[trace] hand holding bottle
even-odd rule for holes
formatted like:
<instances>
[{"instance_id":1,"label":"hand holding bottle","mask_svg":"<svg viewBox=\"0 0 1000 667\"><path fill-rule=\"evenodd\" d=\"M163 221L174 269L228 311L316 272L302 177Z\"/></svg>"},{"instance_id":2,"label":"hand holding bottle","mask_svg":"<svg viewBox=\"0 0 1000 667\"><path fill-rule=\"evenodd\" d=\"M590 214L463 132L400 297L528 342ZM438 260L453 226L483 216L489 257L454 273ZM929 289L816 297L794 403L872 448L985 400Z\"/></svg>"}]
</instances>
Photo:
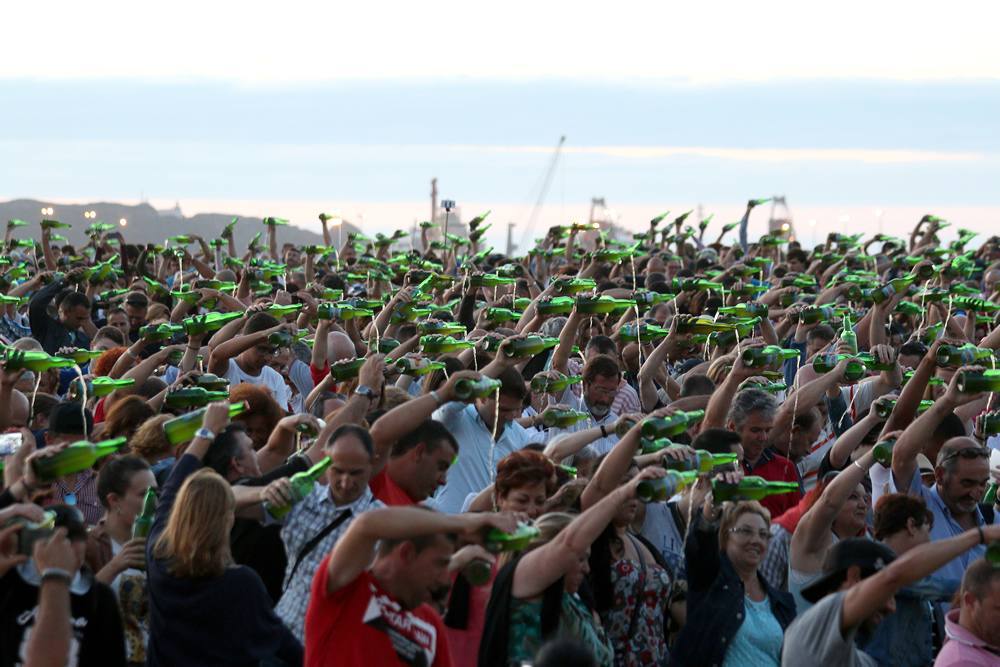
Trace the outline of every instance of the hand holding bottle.
<instances>
[{"instance_id":1,"label":"hand holding bottle","mask_svg":"<svg viewBox=\"0 0 1000 667\"><path fill-rule=\"evenodd\" d=\"M229 403L225 402L212 403L207 406L203 422L204 427L213 433L218 434L228 425L230 420L229 413L230 408Z\"/></svg>"},{"instance_id":2,"label":"hand holding bottle","mask_svg":"<svg viewBox=\"0 0 1000 667\"><path fill-rule=\"evenodd\" d=\"M117 554L95 575L98 580L108 584L119 574L128 569L146 569L146 538L134 538L125 543Z\"/></svg>"},{"instance_id":3,"label":"hand holding bottle","mask_svg":"<svg viewBox=\"0 0 1000 667\"><path fill-rule=\"evenodd\" d=\"M261 501L272 507L284 507L292 505L295 501L290 479L286 477L282 477L275 480L261 489L260 496Z\"/></svg>"},{"instance_id":4,"label":"hand holding bottle","mask_svg":"<svg viewBox=\"0 0 1000 667\"><path fill-rule=\"evenodd\" d=\"M466 513L458 516L462 521L463 525L460 531L460 536L464 541L479 543L484 539L489 530L494 528L507 533L513 533L518 527L517 517L510 513L495 513L484 512L480 513Z\"/></svg>"},{"instance_id":5,"label":"hand holding bottle","mask_svg":"<svg viewBox=\"0 0 1000 667\"><path fill-rule=\"evenodd\" d=\"M385 354L373 354L366 358L358 373L358 379L359 385L367 386L374 390L377 394L381 395L385 379Z\"/></svg>"},{"instance_id":6,"label":"hand holding bottle","mask_svg":"<svg viewBox=\"0 0 1000 667\"><path fill-rule=\"evenodd\" d=\"M958 385L961 377L963 373L983 373L986 369L982 366L963 366L956 371L952 377L944 394L940 400L944 401L954 408L983 399L987 394L983 392L969 393L960 391Z\"/></svg>"},{"instance_id":7,"label":"hand holding bottle","mask_svg":"<svg viewBox=\"0 0 1000 667\"><path fill-rule=\"evenodd\" d=\"M456 391L456 387L460 381L465 380L473 382L480 380L483 376L479 372L465 370L451 374L447 382L437 391L443 402L448 402L460 400L457 395Z\"/></svg>"}]
</instances>

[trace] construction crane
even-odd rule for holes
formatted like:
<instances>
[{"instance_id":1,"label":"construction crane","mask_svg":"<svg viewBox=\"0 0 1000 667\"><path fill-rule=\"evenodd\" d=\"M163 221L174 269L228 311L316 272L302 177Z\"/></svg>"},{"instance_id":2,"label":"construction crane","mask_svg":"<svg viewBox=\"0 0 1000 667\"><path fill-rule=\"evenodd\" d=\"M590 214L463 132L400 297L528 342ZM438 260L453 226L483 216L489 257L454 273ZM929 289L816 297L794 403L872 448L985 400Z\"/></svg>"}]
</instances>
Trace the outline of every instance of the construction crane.
<instances>
[{"instance_id":1,"label":"construction crane","mask_svg":"<svg viewBox=\"0 0 1000 667\"><path fill-rule=\"evenodd\" d=\"M555 148L543 177L536 201L523 228L521 237L517 247L524 247L533 233L535 224L551 185L566 138L563 134L559 140ZM510 257L514 249L511 245L512 235L509 231L506 255Z\"/></svg>"},{"instance_id":2,"label":"construction crane","mask_svg":"<svg viewBox=\"0 0 1000 667\"><path fill-rule=\"evenodd\" d=\"M785 196L773 196L771 203L772 204L768 226L768 233L773 236L778 236L792 241L796 240L796 235L791 212L787 204ZM783 211L778 211L779 205Z\"/></svg>"}]
</instances>

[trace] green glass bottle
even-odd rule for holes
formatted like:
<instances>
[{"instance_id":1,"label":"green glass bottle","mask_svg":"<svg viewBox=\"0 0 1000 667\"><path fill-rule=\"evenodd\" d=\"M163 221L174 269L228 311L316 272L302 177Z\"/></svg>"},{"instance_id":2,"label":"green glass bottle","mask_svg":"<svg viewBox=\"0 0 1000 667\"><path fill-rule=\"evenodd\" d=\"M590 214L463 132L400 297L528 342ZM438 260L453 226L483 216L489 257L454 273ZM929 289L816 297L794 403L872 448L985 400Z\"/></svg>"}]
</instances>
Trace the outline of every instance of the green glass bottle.
<instances>
[{"instance_id":1,"label":"green glass bottle","mask_svg":"<svg viewBox=\"0 0 1000 667\"><path fill-rule=\"evenodd\" d=\"M852 360L848 362L845 374L845 379L849 382L855 382L863 378L866 373L865 365L860 361L851 357L850 355L837 355L830 353L815 356L813 362L813 368L816 373L823 374L833 371L840 361L846 358L851 358Z\"/></svg>"},{"instance_id":2,"label":"green glass bottle","mask_svg":"<svg viewBox=\"0 0 1000 667\"><path fill-rule=\"evenodd\" d=\"M981 504L992 506L996 504L998 488L998 482L994 481L991 481L986 490Z\"/></svg>"},{"instance_id":3,"label":"green glass bottle","mask_svg":"<svg viewBox=\"0 0 1000 667\"><path fill-rule=\"evenodd\" d=\"M157 495L154 487L149 487L145 494L141 511L134 520L132 528L132 539L143 539L147 538L151 531L155 516L157 501Z\"/></svg>"},{"instance_id":4,"label":"green glass bottle","mask_svg":"<svg viewBox=\"0 0 1000 667\"><path fill-rule=\"evenodd\" d=\"M754 500L758 501L769 496L800 491L799 483L793 482L768 481L758 476L746 476L741 479L738 484L730 484L717 480L713 480L713 499L716 504L729 501Z\"/></svg>"},{"instance_id":5,"label":"green glass bottle","mask_svg":"<svg viewBox=\"0 0 1000 667\"><path fill-rule=\"evenodd\" d=\"M365 362L365 357L360 357L352 360L344 360L338 361L330 365L330 373L333 378L339 382L344 382L353 378L358 377L361 368Z\"/></svg>"},{"instance_id":6,"label":"green glass bottle","mask_svg":"<svg viewBox=\"0 0 1000 667\"><path fill-rule=\"evenodd\" d=\"M575 295L582 292L586 292L595 290L597 286L595 280L588 278L557 278L552 281L552 285L558 293L566 295Z\"/></svg>"},{"instance_id":7,"label":"green glass bottle","mask_svg":"<svg viewBox=\"0 0 1000 667\"><path fill-rule=\"evenodd\" d=\"M507 308L493 307L486 309L485 315L488 320L496 323L513 322L517 322L523 314Z\"/></svg>"},{"instance_id":8,"label":"green glass bottle","mask_svg":"<svg viewBox=\"0 0 1000 667\"><path fill-rule=\"evenodd\" d=\"M896 438L889 438L887 439L878 441L873 447L872 451L874 460L887 468L891 467L892 459L892 451L896 442Z\"/></svg>"},{"instance_id":9,"label":"green glass bottle","mask_svg":"<svg viewBox=\"0 0 1000 667\"><path fill-rule=\"evenodd\" d=\"M506 340L501 346L501 350L504 355L510 358L519 358L535 356L546 350L557 346L559 342L558 338L535 335L528 335L523 338Z\"/></svg>"},{"instance_id":10,"label":"green glass bottle","mask_svg":"<svg viewBox=\"0 0 1000 667\"><path fill-rule=\"evenodd\" d=\"M241 318L246 314L239 312L230 312L226 313L212 312L185 318L181 323L183 330L188 336L201 335L220 330L224 326L228 323Z\"/></svg>"},{"instance_id":11,"label":"green glass bottle","mask_svg":"<svg viewBox=\"0 0 1000 667\"><path fill-rule=\"evenodd\" d=\"M985 435L995 435L1000 434L1000 411L992 411L983 414L980 418L982 423L982 430Z\"/></svg>"},{"instance_id":12,"label":"green glass bottle","mask_svg":"<svg viewBox=\"0 0 1000 667\"><path fill-rule=\"evenodd\" d=\"M713 454L705 450L696 450L696 455L693 459L673 460L665 458L662 459L661 466L669 470L686 471L695 471L702 474L711 472L717 467L738 462L738 455L734 453L727 453Z\"/></svg>"},{"instance_id":13,"label":"green glass bottle","mask_svg":"<svg viewBox=\"0 0 1000 667\"><path fill-rule=\"evenodd\" d=\"M483 377L477 380L461 379L456 382L454 390L456 398L460 400L465 401L476 398L485 398L496 395L502 384L499 380L491 378Z\"/></svg>"},{"instance_id":14,"label":"green glass bottle","mask_svg":"<svg viewBox=\"0 0 1000 667\"><path fill-rule=\"evenodd\" d=\"M835 314L833 308L828 306L808 306L803 308L799 315L799 321L803 324L813 324L823 322L829 322L833 320Z\"/></svg>"},{"instance_id":15,"label":"green glass bottle","mask_svg":"<svg viewBox=\"0 0 1000 667\"><path fill-rule=\"evenodd\" d=\"M989 359L993 356L993 350L991 349L977 347L970 344L959 346L955 346L946 344L942 344L938 348L936 356L936 362L939 367L956 367L973 364L977 361Z\"/></svg>"},{"instance_id":16,"label":"green glass bottle","mask_svg":"<svg viewBox=\"0 0 1000 667\"><path fill-rule=\"evenodd\" d=\"M530 385L533 392L541 394L558 394L564 392L570 385L578 383L582 381L582 376L569 376L551 370L548 374L540 373L532 378Z\"/></svg>"},{"instance_id":17,"label":"green glass bottle","mask_svg":"<svg viewBox=\"0 0 1000 667\"><path fill-rule=\"evenodd\" d=\"M90 398L107 396L119 389L135 385L135 378L119 379L115 379L101 376L87 380L86 385L87 397ZM76 378L70 384L68 390L68 395L70 399L75 401L81 399L83 394L81 390L80 379Z\"/></svg>"},{"instance_id":18,"label":"green glass bottle","mask_svg":"<svg viewBox=\"0 0 1000 667\"><path fill-rule=\"evenodd\" d=\"M980 372L966 371L960 371L956 382L958 390L963 393L1000 392L1000 370L988 370Z\"/></svg>"},{"instance_id":19,"label":"green glass bottle","mask_svg":"<svg viewBox=\"0 0 1000 667\"><path fill-rule=\"evenodd\" d=\"M639 454L643 455L654 454L667 448L676 446L669 438L659 438L655 439L641 438L640 441ZM631 428L622 428L620 432L616 427L616 433L621 439Z\"/></svg>"},{"instance_id":20,"label":"green glass bottle","mask_svg":"<svg viewBox=\"0 0 1000 667\"><path fill-rule=\"evenodd\" d=\"M77 348L69 353L65 353L59 356L71 359L78 365L83 365L99 357L103 354L103 350L90 350L82 348Z\"/></svg>"},{"instance_id":21,"label":"green glass bottle","mask_svg":"<svg viewBox=\"0 0 1000 667\"><path fill-rule=\"evenodd\" d=\"M677 332L681 334L709 334L719 332L719 333L736 331L737 326L732 324L714 321L710 318L702 317L696 318L678 320Z\"/></svg>"},{"instance_id":22,"label":"green glass bottle","mask_svg":"<svg viewBox=\"0 0 1000 667\"><path fill-rule=\"evenodd\" d=\"M43 229L67 229L73 227L69 224L53 219L43 219L40 224Z\"/></svg>"},{"instance_id":23,"label":"green glass bottle","mask_svg":"<svg viewBox=\"0 0 1000 667\"><path fill-rule=\"evenodd\" d=\"M178 408L203 407L212 402L220 401L224 401L228 399L228 391L211 391L199 386L186 387L168 392L164 400L167 407Z\"/></svg>"},{"instance_id":24,"label":"green glass bottle","mask_svg":"<svg viewBox=\"0 0 1000 667\"><path fill-rule=\"evenodd\" d=\"M179 334L184 332L184 326L166 323L162 323L157 325L148 325L144 326L139 329L139 336L153 341L161 341L170 339Z\"/></svg>"},{"instance_id":25,"label":"green glass bottle","mask_svg":"<svg viewBox=\"0 0 1000 667\"><path fill-rule=\"evenodd\" d=\"M453 335L464 335L466 332L466 327L462 323L439 320L426 320L418 324L419 333L428 335L435 334L444 336Z\"/></svg>"},{"instance_id":26,"label":"green glass bottle","mask_svg":"<svg viewBox=\"0 0 1000 667\"><path fill-rule=\"evenodd\" d=\"M304 303L281 305L273 302L266 310L266 312L280 319L292 315L296 314L304 307Z\"/></svg>"},{"instance_id":27,"label":"green glass bottle","mask_svg":"<svg viewBox=\"0 0 1000 667\"><path fill-rule=\"evenodd\" d=\"M484 542L484 548L492 553L522 551L528 547L532 541L540 537L540 529L530 524L523 522L519 524L513 533L507 533L496 528L488 530Z\"/></svg>"},{"instance_id":28,"label":"green glass bottle","mask_svg":"<svg viewBox=\"0 0 1000 667\"><path fill-rule=\"evenodd\" d=\"M294 474L289 479L292 502L288 505L272 505L265 502L264 507L265 511L276 519L281 519L289 513L294 505L301 501L313 491L316 483L331 465L333 460L324 456L321 460L305 471Z\"/></svg>"},{"instance_id":29,"label":"green glass bottle","mask_svg":"<svg viewBox=\"0 0 1000 667\"><path fill-rule=\"evenodd\" d=\"M516 279L492 274L480 274L469 277L469 285L474 288L479 288L483 287L492 288L516 283Z\"/></svg>"},{"instance_id":30,"label":"green glass bottle","mask_svg":"<svg viewBox=\"0 0 1000 667\"><path fill-rule=\"evenodd\" d=\"M787 390L787 385L783 382L764 382L757 381L753 382L746 382L742 384L742 388L751 388L763 390L769 393L776 394Z\"/></svg>"},{"instance_id":31,"label":"green glass bottle","mask_svg":"<svg viewBox=\"0 0 1000 667\"><path fill-rule=\"evenodd\" d=\"M120 288L118 289L111 289L103 291L97 295L97 304L103 306L108 306L112 300L127 294L129 290L125 288Z\"/></svg>"},{"instance_id":32,"label":"green glass bottle","mask_svg":"<svg viewBox=\"0 0 1000 667\"><path fill-rule=\"evenodd\" d=\"M577 297L576 304L576 308L579 313L586 314L606 314L624 308L634 307L637 304L632 300L620 299L604 296L598 297Z\"/></svg>"},{"instance_id":33,"label":"green glass bottle","mask_svg":"<svg viewBox=\"0 0 1000 667\"><path fill-rule=\"evenodd\" d=\"M575 300L569 297L556 297L554 298L540 300L537 305L538 312L543 315L550 315L567 314L571 313L576 304Z\"/></svg>"},{"instance_id":34,"label":"green glass bottle","mask_svg":"<svg viewBox=\"0 0 1000 667\"><path fill-rule=\"evenodd\" d=\"M854 355L858 355L858 343L857 336L855 332L849 315L845 315L842 329L840 333L840 341L847 346L849 350L849 354Z\"/></svg>"},{"instance_id":35,"label":"green glass bottle","mask_svg":"<svg viewBox=\"0 0 1000 667\"><path fill-rule=\"evenodd\" d=\"M678 435L686 431L690 426L704 418L704 410L695 410L691 411L679 411L671 414L666 417L649 417L642 421L641 432L643 437L648 439L667 438Z\"/></svg>"},{"instance_id":36,"label":"green glass bottle","mask_svg":"<svg viewBox=\"0 0 1000 667\"><path fill-rule=\"evenodd\" d=\"M857 359L863 363L866 369L870 371L892 371L896 369L897 363L894 361L890 363L884 363L878 360L871 354L866 352L855 355Z\"/></svg>"},{"instance_id":37,"label":"green glass bottle","mask_svg":"<svg viewBox=\"0 0 1000 667\"><path fill-rule=\"evenodd\" d=\"M449 336L441 335L425 335L420 337L420 345L423 352L430 354L438 354L455 352L467 349L471 349L475 347L475 341L461 340Z\"/></svg>"},{"instance_id":38,"label":"green glass bottle","mask_svg":"<svg viewBox=\"0 0 1000 667\"><path fill-rule=\"evenodd\" d=\"M891 399L887 399L883 400L879 400L876 405L876 414L883 419L887 419L891 414L896 406L897 400ZM934 405L934 401L930 400L922 400L918 405L917 414L920 414L924 412Z\"/></svg>"},{"instance_id":39,"label":"green glass bottle","mask_svg":"<svg viewBox=\"0 0 1000 667\"><path fill-rule=\"evenodd\" d=\"M322 320L329 320L338 319L344 321L357 318L374 316L374 311L370 309L357 307L345 302L340 302L335 304L325 303L320 304L317 308L317 319Z\"/></svg>"},{"instance_id":40,"label":"green glass bottle","mask_svg":"<svg viewBox=\"0 0 1000 667\"><path fill-rule=\"evenodd\" d=\"M440 370L445 368L444 362L434 362L423 359L417 359L409 357L404 357L395 361L394 365L399 369L402 374L414 377L419 377L430 373L436 370Z\"/></svg>"},{"instance_id":41,"label":"green glass bottle","mask_svg":"<svg viewBox=\"0 0 1000 667\"><path fill-rule=\"evenodd\" d=\"M9 348L4 352L4 366L6 370L11 371L22 369L40 373L56 368L71 368L76 364L73 360L67 358L52 356L40 351L26 351Z\"/></svg>"},{"instance_id":42,"label":"green glass bottle","mask_svg":"<svg viewBox=\"0 0 1000 667\"><path fill-rule=\"evenodd\" d=\"M210 391L228 391L230 384L229 380L224 377L220 377L214 374L208 373L204 373L197 376L195 380L197 386L204 388Z\"/></svg>"},{"instance_id":43,"label":"green glass bottle","mask_svg":"<svg viewBox=\"0 0 1000 667\"><path fill-rule=\"evenodd\" d=\"M545 426L549 428L566 428L582 421L589 419L590 415L586 412L569 409L552 409L550 408L542 413L542 419Z\"/></svg>"},{"instance_id":44,"label":"green glass bottle","mask_svg":"<svg viewBox=\"0 0 1000 667\"><path fill-rule=\"evenodd\" d=\"M718 309L719 313L725 315L732 315L740 317L767 317L769 313L769 308L766 304L754 303L741 303L734 306L725 306Z\"/></svg>"},{"instance_id":45,"label":"green glass bottle","mask_svg":"<svg viewBox=\"0 0 1000 667\"><path fill-rule=\"evenodd\" d=\"M666 303L676 298L676 294L662 293L644 290L634 292L632 298L638 305L646 307L661 303Z\"/></svg>"},{"instance_id":46,"label":"green glass bottle","mask_svg":"<svg viewBox=\"0 0 1000 667\"><path fill-rule=\"evenodd\" d=\"M37 478L44 483L50 483L60 478L83 471L93 466L96 461L115 452L126 443L127 438L119 437L94 443L87 441L79 441L72 444L52 456L32 459L32 468Z\"/></svg>"},{"instance_id":47,"label":"green glass bottle","mask_svg":"<svg viewBox=\"0 0 1000 667\"><path fill-rule=\"evenodd\" d=\"M492 565L487 561L480 558L474 558L462 568L461 573L471 586L480 586L486 584L492 575Z\"/></svg>"},{"instance_id":48,"label":"green glass bottle","mask_svg":"<svg viewBox=\"0 0 1000 667\"><path fill-rule=\"evenodd\" d=\"M669 335L669 330L663 328L652 324L645 324L637 325L634 323L630 323L623 326L618 333L619 339L625 342L635 342L639 341L648 342L655 340L661 340Z\"/></svg>"},{"instance_id":49,"label":"green glass bottle","mask_svg":"<svg viewBox=\"0 0 1000 667\"><path fill-rule=\"evenodd\" d=\"M675 495L696 482L698 474L696 471L684 471L668 470L664 477L655 479L648 479L640 481L636 489L637 498L644 503L657 502L666 502Z\"/></svg>"},{"instance_id":50,"label":"green glass bottle","mask_svg":"<svg viewBox=\"0 0 1000 667\"><path fill-rule=\"evenodd\" d=\"M172 445L179 445L192 439L199 428L201 428L208 408L205 407L168 420L163 423L164 432L168 441ZM249 409L246 402L229 404L229 418L234 418L244 413Z\"/></svg>"},{"instance_id":51,"label":"green glass bottle","mask_svg":"<svg viewBox=\"0 0 1000 667\"><path fill-rule=\"evenodd\" d=\"M800 354L798 350L792 349L785 349L775 345L770 345L760 348L749 348L744 350L741 354L741 358L745 366L752 368L773 366L777 365L785 360L798 358Z\"/></svg>"}]
</instances>

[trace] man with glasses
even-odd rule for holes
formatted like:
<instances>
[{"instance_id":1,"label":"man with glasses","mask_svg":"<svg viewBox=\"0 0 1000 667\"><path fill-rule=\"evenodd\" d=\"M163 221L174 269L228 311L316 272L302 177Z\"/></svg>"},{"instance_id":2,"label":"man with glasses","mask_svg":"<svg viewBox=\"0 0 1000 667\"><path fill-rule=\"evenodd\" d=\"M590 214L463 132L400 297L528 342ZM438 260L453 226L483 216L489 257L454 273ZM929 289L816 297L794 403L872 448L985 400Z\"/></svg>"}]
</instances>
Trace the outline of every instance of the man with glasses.
<instances>
[{"instance_id":1,"label":"man with glasses","mask_svg":"<svg viewBox=\"0 0 1000 667\"><path fill-rule=\"evenodd\" d=\"M290 325L283 324L270 314L258 311L248 315L246 319L227 324L212 339L207 371L229 380L231 386L243 383L262 385L268 388L283 410L288 410L291 393L282 376L269 365L281 348L268 339L273 335L291 329ZM245 322L242 327L242 335L236 335L240 322Z\"/></svg>"},{"instance_id":2,"label":"man with glasses","mask_svg":"<svg viewBox=\"0 0 1000 667\"><path fill-rule=\"evenodd\" d=\"M917 457L941 421L962 406L982 400L984 395L958 392L956 372L944 395L906 429L893 447L891 485L894 489L922 498L933 515L933 526L930 533L931 541L946 539L960 534L965 531L996 523L996 513L989 508L984 511L979 504L990 480L989 451L973 438L964 436L951 438L944 443L937 455L935 469L935 485L928 487L923 484L917 464ZM978 545L947 563L934 574L937 583L950 592L957 590L965 570L974 561L984 556L986 545Z\"/></svg>"},{"instance_id":3,"label":"man with glasses","mask_svg":"<svg viewBox=\"0 0 1000 667\"><path fill-rule=\"evenodd\" d=\"M572 386L567 388L559 403L577 410L589 413L591 418L577 423L564 429L550 429L549 440L559 435L597 427L601 428L602 437L590 443L589 448L598 455L606 454L619 439L614 430L615 425L619 416L611 409L618 394L622 377L618 362L609 355L598 355L588 360L583 370L582 397L577 397L572 390Z\"/></svg>"}]
</instances>

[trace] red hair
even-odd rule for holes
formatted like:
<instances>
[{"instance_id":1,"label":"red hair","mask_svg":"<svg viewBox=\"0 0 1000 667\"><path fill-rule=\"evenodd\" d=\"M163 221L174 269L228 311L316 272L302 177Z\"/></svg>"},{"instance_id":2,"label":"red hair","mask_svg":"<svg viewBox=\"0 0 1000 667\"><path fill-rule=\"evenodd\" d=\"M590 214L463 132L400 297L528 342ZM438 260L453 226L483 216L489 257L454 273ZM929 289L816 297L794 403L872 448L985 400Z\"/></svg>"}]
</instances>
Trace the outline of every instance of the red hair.
<instances>
[{"instance_id":1,"label":"red hair","mask_svg":"<svg viewBox=\"0 0 1000 667\"><path fill-rule=\"evenodd\" d=\"M112 369L119 359L127 350L124 346L119 346L104 351L93 363L90 368L91 374L97 377L101 377L109 375Z\"/></svg>"}]
</instances>

